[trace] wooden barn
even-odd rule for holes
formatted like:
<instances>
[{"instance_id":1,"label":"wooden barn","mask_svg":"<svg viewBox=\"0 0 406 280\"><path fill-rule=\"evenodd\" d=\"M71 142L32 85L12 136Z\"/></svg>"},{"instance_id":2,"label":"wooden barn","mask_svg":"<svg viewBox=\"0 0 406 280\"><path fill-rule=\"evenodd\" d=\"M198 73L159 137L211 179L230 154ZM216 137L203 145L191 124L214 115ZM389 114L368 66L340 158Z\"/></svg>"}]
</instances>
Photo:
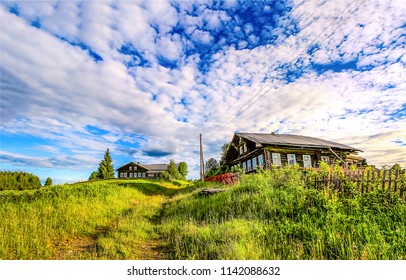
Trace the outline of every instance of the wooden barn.
<instances>
[{"instance_id":1,"label":"wooden barn","mask_svg":"<svg viewBox=\"0 0 406 280\"><path fill-rule=\"evenodd\" d=\"M157 178L161 177L161 173L167 170L168 166L168 164L140 164L138 161L137 163L133 162L128 163L116 169L117 173L118 171L117 178Z\"/></svg>"},{"instance_id":2,"label":"wooden barn","mask_svg":"<svg viewBox=\"0 0 406 280\"><path fill-rule=\"evenodd\" d=\"M225 158L230 167L239 166L248 173L254 171L259 166L269 170L273 166L292 165L297 164L303 168L319 167L319 162L325 162L328 164L333 164L337 161L346 166L349 164L361 165L364 159L355 155L362 151L356 148L330 141L312 137L288 134L279 134L273 133L269 134L259 133L235 133L226 154Z\"/></svg>"}]
</instances>

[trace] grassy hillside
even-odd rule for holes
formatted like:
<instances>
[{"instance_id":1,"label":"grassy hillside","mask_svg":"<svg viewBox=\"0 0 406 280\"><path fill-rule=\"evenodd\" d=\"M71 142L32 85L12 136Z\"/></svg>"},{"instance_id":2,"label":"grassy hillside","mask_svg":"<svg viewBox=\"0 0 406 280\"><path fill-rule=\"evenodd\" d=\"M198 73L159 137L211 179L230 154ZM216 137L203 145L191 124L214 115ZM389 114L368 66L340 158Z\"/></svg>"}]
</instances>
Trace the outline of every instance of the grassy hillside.
<instances>
[{"instance_id":1,"label":"grassy hillside","mask_svg":"<svg viewBox=\"0 0 406 280\"><path fill-rule=\"evenodd\" d=\"M342 197L335 192L305 188L301 171L288 167L255 175L242 176L240 184L208 197L200 197L198 190L203 187L220 187L214 184L189 183L185 181L112 180L51 187L37 190L0 192L0 259L406 259L406 203L398 194L388 191L377 190L363 195L353 191Z\"/></svg>"},{"instance_id":2,"label":"grassy hillside","mask_svg":"<svg viewBox=\"0 0 406 280\"><path fill-rule=\"evenodd\" d=\"M28 191L6 191L0 192L0 259L141 259L145 257L142 248L145 242L157 238L152 218L160 211L162 205L168 198L180 191L186 191L191 187L181 181L172 183L141 180L110 180L52 187Z\"/></svg>"},{"instance_id":3,"label":"grassy hillside","mask_svg":"<svg viewBox=\"0 0 406 280\"><path fill-rule=\"evenodd\" d=\"M286 168L254 175L243 176L240 185L228 191L206 198L202 198L195 194L177 200L165 208L161 224L161 233L172 249L170 258L175 259L406 259L406 203L397 194L389 191L376 190L370 193L362 195L354 193L344 197L332 192L305 188L301 171L287 167Z\"/></svg>"}]
</instances>

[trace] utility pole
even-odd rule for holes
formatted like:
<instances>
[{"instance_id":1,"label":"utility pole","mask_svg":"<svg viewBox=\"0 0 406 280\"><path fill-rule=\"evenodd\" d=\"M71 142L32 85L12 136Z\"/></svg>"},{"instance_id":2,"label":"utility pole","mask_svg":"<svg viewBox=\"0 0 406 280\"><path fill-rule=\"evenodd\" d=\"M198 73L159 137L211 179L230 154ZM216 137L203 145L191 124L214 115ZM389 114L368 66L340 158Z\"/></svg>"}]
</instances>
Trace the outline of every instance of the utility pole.
<instances>
[{"instance_id":1,"label":"utility pole","mask_svg":"<svg viewBox=\"0 0 406 280\"><path fill-rule=\"evenodd\" d=\"M200 178L203 183L204 181L204 165L203 152L202 135L200 132Z\"/></svg>"}]
</instances>

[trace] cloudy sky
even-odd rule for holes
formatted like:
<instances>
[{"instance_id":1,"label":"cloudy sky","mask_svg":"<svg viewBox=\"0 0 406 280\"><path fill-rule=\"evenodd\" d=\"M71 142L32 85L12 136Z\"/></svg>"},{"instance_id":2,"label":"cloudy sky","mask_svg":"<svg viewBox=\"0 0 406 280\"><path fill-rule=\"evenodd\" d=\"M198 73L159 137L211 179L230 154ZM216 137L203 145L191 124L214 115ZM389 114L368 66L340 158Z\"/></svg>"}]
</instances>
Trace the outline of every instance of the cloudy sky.
<instances>
[{"instance_id":1,"label":"cloudy sky","mask_svg":"<svg viewBox=\"0 0 406 280\"><path fill-rule=\"evenodd\" d=\"M218 157L222 144L231 140L234 132L271 132L299 134L331 140L359 148L370 164L391 165L397 162L406 168L406 2L399 0L362 0L234 1L159 1L0 1L1 139L1 170L21 170L36 174L43 180L49 176L56 182L75 181L88 178L92 170L96 170L105 150L110 148L116 168L132 160L144 163L162 163L171 160L188 162L191 178L198 178L199 146L199 132L204 136L205 158Z\"/></svg>"}]
</instances>

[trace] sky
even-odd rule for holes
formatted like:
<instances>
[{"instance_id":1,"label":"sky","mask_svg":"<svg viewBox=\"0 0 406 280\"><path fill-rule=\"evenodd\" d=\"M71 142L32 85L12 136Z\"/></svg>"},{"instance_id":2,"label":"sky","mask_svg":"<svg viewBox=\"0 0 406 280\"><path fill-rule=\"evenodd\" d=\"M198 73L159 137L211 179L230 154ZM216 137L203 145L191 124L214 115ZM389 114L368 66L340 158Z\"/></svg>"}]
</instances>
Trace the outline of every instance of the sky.
<instances>
[{"instance_id":1,"label":"sky","mask_svg":"<svg viewBox=\"0 0 406 280\"><path fill-rule=\"evenodd\" d=\"M38 175L43 182L49 176L56 183L86 180L97 167L109 147L116 169L132 160L141 163L165 163L172 159L188 162L190 178L199 178L199 133L203 134L205 160L211 157L219 159L222 145L231 140L234 132L289 133L316 137L360 148L369 164L390 166L397 163L406 168L406 2L399 0L365 0L219 1L0 1L0 37L1 141L0 170L26 171Z\"/></svg>"}]
</instances>

